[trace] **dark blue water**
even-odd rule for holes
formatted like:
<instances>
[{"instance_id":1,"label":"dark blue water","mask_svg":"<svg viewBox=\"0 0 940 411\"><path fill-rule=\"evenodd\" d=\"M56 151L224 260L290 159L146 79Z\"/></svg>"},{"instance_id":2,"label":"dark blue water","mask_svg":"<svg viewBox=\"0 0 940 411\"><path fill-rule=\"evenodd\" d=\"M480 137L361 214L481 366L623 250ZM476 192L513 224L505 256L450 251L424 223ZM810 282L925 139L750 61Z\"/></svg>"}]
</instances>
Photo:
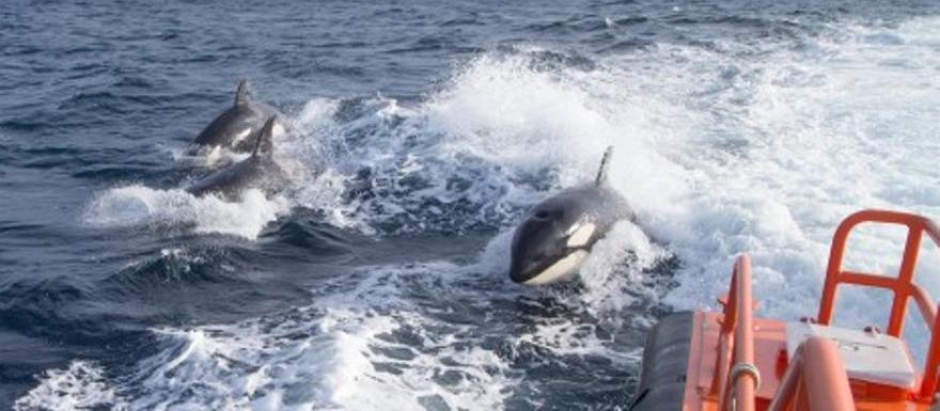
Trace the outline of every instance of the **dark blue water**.
<instances>
[{"instance_id":1,"label":"dark blue water","mask_svg":"<svg viewBox=\"0 0 940 411\"><path fill-rule=\"evenodd\" d=\"M802 57L860 27L891 32L908 20L938 13L932 2L543 1L443 3L420 2L172 1L10 1L0 6L0 409L144 409L148 408L479 409L614 409L625 406L635 385L644 330L673 306L661 301L677 283L675 271L699 261L671 247L665 219L649 218L642 230L659 234L645 244L627 227L621 236L653 248L611 254L591 267L599 283L528 291L510 284L503 269L508 232L527 207L550 192L591 174L604 139L591 140L602 121L646 106L629 99L643 92L704 113L731 129L754 107L750 94L701 98L703 91L669 85L698 74L697 52L725 60L725 81L763 74L734 68L737 61L760 62L789 52ZM249 198L233 206L194 199L176 190L206 171L201 163L180 154L190 140L231 101L236 81L249 78L256 97L279 108L299 126L284 150L295 164L326 164L327 176L297 174L294 192L282 199ZM730 132L703 157L662 155L678 165L747 157L748 146ZM614 105L603 99L627 88L633 92ZM582 130L584 136L562 140L552 137ZM785 80L812 86L813 76ZM655 203L637 207L654 218ZM584 105L555 107L570 99Z\"/></svg>"}]
</instances>

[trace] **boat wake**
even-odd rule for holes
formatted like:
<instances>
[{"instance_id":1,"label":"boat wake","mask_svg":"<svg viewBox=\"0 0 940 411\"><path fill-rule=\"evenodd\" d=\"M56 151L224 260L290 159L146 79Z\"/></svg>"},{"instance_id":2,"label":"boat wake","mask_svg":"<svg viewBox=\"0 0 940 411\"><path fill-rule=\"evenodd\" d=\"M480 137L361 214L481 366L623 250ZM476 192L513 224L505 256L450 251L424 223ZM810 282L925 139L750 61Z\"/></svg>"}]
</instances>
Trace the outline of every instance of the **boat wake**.
<instances>
[{"instance_id":1,"label":"boat wake","mask_svg":"<svg viewBox=\"0 0 940 411\"><path fill-rule=\"evenodd\" d=\"M387 409L523 409L578 402L573 397L590 390L593 404L623 404L636 375L643 333L663 311L715 305L712 298L725 291L735 255L748 251L754 263L754 294L762 300L757 314L794 319L814 313L832 231L841 218L864 206L903 209L930 216L940 215L937 181L937 77L940 18L919 16L893 25L845 20L807 23L797 18L777 24L765 40L719 34L702 41L687 41L695 22L676 22L676 39L587 58L546 46L500 47L461 64L445 84L416 103L380 95L313 99L289 115L297 131L279 143L282 162L297 165L290 191L273 199L249 190L236 203L132 184L99 192L87 205L85 223L107 227L136 227L225 234L257 240L272 221L313 209L325 224L379 241L427 236L445 241L467 233L494 235L476 262L447 261L356 265L351 271L315 273L329 279L311 289L311 304L230 324L165 327L154 331L158 354L132 360L125 371L83 359L45 374L38 386L19 400L17 408L67 408L79 403L120 408L258 408ZM617 149L609 180L637 211L639 223L619 225L585 264L581 285L531 290L512 286L506 278L510 231L525 209L554 191L592 179L601 152L609 145ZM867 294L846 294L839 302L864 324L879 322L865 317L881 300ZM862 268L891 272L898 267L894 256L849 260ZM864 249L881 249L883 236L861 233L855 244ZM630 20L612 15L608 30L625 30Z\"/></svg>"}]
</instances>

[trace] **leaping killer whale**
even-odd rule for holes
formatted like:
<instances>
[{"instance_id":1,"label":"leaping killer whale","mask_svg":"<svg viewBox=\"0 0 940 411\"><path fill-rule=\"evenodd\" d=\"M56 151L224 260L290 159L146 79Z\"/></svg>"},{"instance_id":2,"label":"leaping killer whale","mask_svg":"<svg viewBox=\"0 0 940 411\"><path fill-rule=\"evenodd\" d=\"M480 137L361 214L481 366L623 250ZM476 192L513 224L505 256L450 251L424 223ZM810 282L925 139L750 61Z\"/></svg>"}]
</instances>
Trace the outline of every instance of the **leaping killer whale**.
<instances>
[{"instance_id":1,"label":"leaping killer whale","mask_svg":"<svg viewBox=\"0 0 940 411\"><path fill-rule=\"evenodd\" d=\"M566 189L546 199L531 209L514 233L511 248L510 278L515 282L527 285L543 285L567 279L576 273L596 242L600 239L620 220L635 220L635 214L622 196L609 186L607 179L607 171L612 153L612 147L608 147L604 154L599 171L594 182Z\"/></svg>"},{"instance_id":2,"label":"leaping killer whale","mask_svg":"<svg viewBox=\"0 0 940 411\"><path fill-rule=\"evenodd\" d=\"M271 116L253 138L254 146L250 157L217 171L188 187L186 191L197 196L202 196L208 194L215 194L229 200L236 200L243 190L257 188L268 194L278 191L284 184L286 178L284 172L273 158L273 139L274 129L278 127L278 116Z\"/></svg>"},{"instance_id":3,"label":"leaping killer whale","mask_svg":"<svg viewBox=\"0 0 940 411\"><path fill-rule=\"evenodd\" d=\"M233 105L216 117L194 140L190 152L195 153L204 148L222 147L237 152L250 152L254 146L254 141L250 138L252 134L261 129L265 122L270 116L279 114L275 109L265 104L252 101L247 80L242 79L238 84Z\"/></svg>"}]
</instances>

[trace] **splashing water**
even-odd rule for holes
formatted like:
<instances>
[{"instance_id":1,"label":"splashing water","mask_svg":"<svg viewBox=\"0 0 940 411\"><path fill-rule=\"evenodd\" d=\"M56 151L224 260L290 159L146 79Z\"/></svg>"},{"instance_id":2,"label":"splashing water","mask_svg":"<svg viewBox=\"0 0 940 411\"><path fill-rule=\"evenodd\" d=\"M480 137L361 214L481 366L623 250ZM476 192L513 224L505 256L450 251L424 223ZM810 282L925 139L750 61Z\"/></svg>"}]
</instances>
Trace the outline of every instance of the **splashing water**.
<instances>
[{"instance_id":1,"label":"splashing water","mask_svg":"<svg viewBox=\"0 0 940 411\"><path fill-rule=\"evenodd\" d=\"M831 233L840 219L859 208L880 206L939 216L937 156L936 45L940 43L940 18L920 16L889 25L838 19L814 24L774 17L766 21L766 37L713 35L689 40L695 30L673 23L675 36L622 53L600 52L590 60L553 46L522 45L483 52L461 63L441 87L416 101L382 96L308 99L292 117L296 132L280 141L280 160L293 166L291 191L272 199L250 190L236 203L136 185L105 189L88 204L84 221L103 228L146 225L264 240L263 228L302 209L318 210L324 223L372 240L354 250L364 255L390 241L425 236L448 243L460 236L487 236L477 257L439 258L434 247L394 249L395 254L415 253L425 258L374 264L357 254L349 267L290 267L314 277L309 304L227 323L154 327L156 354L133 359L125 371L79 359L44 373L39 384L17 400L19 409L84 407L195 409L451 409L612 408L624 404L637 372L643 333L664 312L707 306L726 289L733 259L741 251L751 253L760 315L790 319L813 314ZM523 211L554 191L592 179L604 147L616 146L609 179L638 212L638 224L620 223L597 246L581 272L582 284L538 289L514 287L505 277L512 227ZM853 237L861 268L891 271L898 263L879 252L887 242L869 231ZM841 305L863 325L880 300L848 295ZM600 20L604 30L627 30L637 17L612 15ZM924 256L924 266L940 266L935 252Z\"/></svg>"}]
</instances>

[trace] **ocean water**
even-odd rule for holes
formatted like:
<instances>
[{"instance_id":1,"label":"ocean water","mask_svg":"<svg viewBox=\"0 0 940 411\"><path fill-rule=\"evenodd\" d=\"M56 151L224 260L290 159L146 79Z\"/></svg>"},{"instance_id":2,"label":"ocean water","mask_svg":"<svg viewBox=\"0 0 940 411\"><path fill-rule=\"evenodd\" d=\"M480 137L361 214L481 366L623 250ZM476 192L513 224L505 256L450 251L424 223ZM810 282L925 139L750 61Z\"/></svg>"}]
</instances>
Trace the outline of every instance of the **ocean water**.
<instances>
[{"instance_id":1,"label":"ocean water","mask_svg":"<svg viewBox=\"0 0 940 411\"><path fill-rule=\"evenodd\" d=\"M940 218L940 8L931 1L730 1L388 2L48 1L9 0L0 7L0 409L33 410L111 409L524 410L624 409L636 385L644 335L658 318L672 311L714 306L715 297L725 291L735 255L751 253L760 315L791 318L815 314L831 235L841 218L864 207L891 208ZM622 223L597 245L576 284L536 289L516 286L507 279L508 247L514 225L528 208L552 193L591 178L607 145L616 146L610 179L640 215L636 224ZM250 190L237 201L192 197L181 189L206 172L206 159L184 155L187 143L228 104L238 78L249 78L255 97L282 110L295 131L276 142L276 159L291 174L291 189L273 198ZM867 229L854 236L850 263L869 270L896 271L902 232ZM836 316L852 326L877 322L886 297L862 292L843 294ZM926 245L918 276L932 289L940 290L937 248ZM913 346L923 347L924 331L911 327Z\"/></svg>"}]
</instances>

